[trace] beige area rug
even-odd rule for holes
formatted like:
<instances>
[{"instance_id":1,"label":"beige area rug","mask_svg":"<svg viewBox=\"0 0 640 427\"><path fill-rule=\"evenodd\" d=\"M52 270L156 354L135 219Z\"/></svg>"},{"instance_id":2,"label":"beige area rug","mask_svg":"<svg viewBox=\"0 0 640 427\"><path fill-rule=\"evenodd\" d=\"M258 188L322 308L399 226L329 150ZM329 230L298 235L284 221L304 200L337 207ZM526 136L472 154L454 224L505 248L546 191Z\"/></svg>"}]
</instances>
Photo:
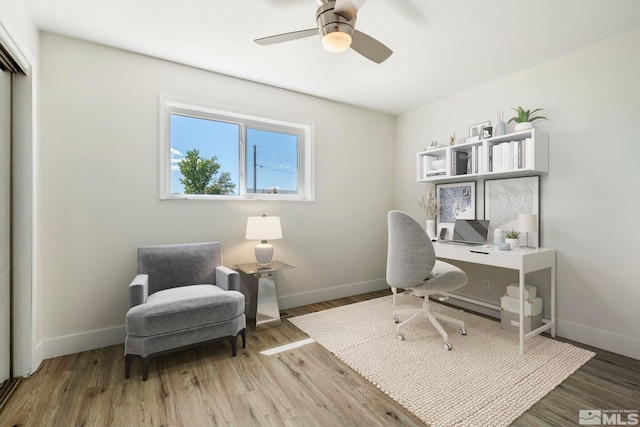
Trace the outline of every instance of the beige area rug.
<instances>
[{"instance_id":1,"label":"beige area rug","mask_svg":"<svg viewBox=\"0 0 640 427\"><path fill-rule=\"evenodd\" d=\"M291 322L424 422L432 426L505 426L512 422L595 355L594 353L571 345L540 336L525 341L525 355L520 357L517 334L503 330L497 322L439 304L432 303L432 311L439 311L464 320L468 335L462 336L454 325L442 323L450 338L454 350L447 351L442 348L442 338L425 318L404 329L406 340L398 342L392 320L392 297L388 296L310 314L289 318ZM399 306L419 308L422 300L408 296L398 296Z\"/></svg>"}]
</instances>

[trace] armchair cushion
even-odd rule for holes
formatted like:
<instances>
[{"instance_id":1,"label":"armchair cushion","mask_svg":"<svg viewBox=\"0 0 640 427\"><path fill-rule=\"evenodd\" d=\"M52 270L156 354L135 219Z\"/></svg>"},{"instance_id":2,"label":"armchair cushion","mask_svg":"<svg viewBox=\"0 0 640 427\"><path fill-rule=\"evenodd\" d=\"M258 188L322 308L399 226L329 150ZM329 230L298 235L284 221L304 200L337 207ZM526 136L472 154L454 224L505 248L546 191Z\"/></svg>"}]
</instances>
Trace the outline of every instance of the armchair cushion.
<instances>
[{"instance_id":1,"label":"armchair cushion","mask_svg":"<svg viewBox=\"0 0 640 427\"><path fill-rule=\"evenodd\" d=\"M131 308L126 316L127 335L149 336L178 331L230 320L244 314L244 296L238 291L225 291L214 285L202 284L167 289L154 293L148 297L146 303Z\"/></svg>"}]
</instances>

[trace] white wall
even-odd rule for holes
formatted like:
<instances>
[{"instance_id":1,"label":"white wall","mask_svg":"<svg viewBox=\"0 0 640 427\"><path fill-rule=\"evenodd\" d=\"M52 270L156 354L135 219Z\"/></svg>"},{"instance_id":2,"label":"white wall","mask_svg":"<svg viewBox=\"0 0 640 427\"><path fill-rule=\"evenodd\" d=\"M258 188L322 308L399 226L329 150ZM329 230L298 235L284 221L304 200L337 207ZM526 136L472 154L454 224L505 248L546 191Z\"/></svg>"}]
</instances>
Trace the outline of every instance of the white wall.
<instances>
[{"instance_id":1,"label":"white wall","mask_svg":"<svg viewBox=\"0 0 640 427\"><path fill-rule=\"evenodd\" d=\"M397 127L395 185L395 206L419 218L425 219L416 202L430 184L416 183L416 154L434 140L447 144L449 135L465 136L469 125L489 120L495 123L497 110L505 110L505 118L512 117L510 107L541 108L550 121L538 122L537 127L550 133L550 173L541 178L541 237L543 246L557 249L557 295L558 335L640 359L640 318L637 314L640 291L637 263L637 245L640 240L640 202L639 195L640 174L640 30L636 30L524 71L405 113L398 118ZM473 269L477 279L466 288L477 287L483 274L490 275L495 273ZM478 194L479 215L483 215L480 190Z\"/></svg>"},{"instance_id":2,"label":"white wall","mask_svg":"<svg viewBox=\"0 0 640 427\"><path fill-rule=\"evenodd\" d=\"M281 216L284 238L274 242L277 258L297 267L279 274L278 290L283 308L385 287L386 213L392 206L395 117L93 44L44 33L40 40L41 81L39 191L38 222L41 234L39 273L43 299L42 316L45 358L123 341L123 322L127 307L127 287L136 272L136 250L139 245L221 240L226 266L252 261L255 243L243 240L247 216L265 214ZM158 200L159 93L168 94L313 121L315 125L316 202Z\"/></svg>"}]
</instances>

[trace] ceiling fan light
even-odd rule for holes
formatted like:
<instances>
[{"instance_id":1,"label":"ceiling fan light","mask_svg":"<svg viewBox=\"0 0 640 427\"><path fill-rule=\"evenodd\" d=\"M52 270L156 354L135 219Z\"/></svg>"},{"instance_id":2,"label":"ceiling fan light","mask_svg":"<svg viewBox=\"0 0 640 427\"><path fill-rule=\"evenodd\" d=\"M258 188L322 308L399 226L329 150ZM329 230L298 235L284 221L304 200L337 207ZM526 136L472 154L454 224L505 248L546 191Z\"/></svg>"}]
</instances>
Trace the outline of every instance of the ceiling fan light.
<instances>
[{"instance_id":1,"label":"ceiling fan light","mask_svg":"<svg viewBox=\"0 0 640 427\"><path fill-rule=\"evenodd\" d=\"M324 48L328 51L333 52L341 52L347 50L350 46L352 42L352 39L350 35L344 32L335 31L326 34L322 38L322 44Z\"/></svg>"}]
</instances>

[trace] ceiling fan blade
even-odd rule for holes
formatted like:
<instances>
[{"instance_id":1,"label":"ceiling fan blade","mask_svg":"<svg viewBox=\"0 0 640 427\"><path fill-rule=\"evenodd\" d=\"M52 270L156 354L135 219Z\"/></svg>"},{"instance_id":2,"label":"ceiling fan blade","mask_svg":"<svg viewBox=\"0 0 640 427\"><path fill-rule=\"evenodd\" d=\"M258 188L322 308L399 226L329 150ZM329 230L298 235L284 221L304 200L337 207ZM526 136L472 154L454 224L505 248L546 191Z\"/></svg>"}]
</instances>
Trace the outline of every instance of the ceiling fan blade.
<instances>
[{"instance_id":1,"label":"ceiling fan blade","mask_svg":"<svg viewBox=\"0 0 640 427\"><path fill-rule=\"evenodd\" d=\"M363 4L365 0L336 0L334 8L334 13L342 16L348 20L351 20L357 13Z\"/></svg>"},{"instance_id":2,"label":"ceiling fan blade","mask_svg":"<svg viewBox=\"0 0 640 427\"><path fill-rule=\"evenodd\" d=\"M390 57L393 51L380 42L364 33L354 29L351 46L351 48L360 54L374 62L381 63Z\"/></svg>"},{"instance_id":3,"label":"ceiling fan blade","mask_svg":"<svg viewBox=\"0 0 640 427\"><path fill-rule=\"evenodd\" d=\"M271 36L255 39L254 42L260 45L267 45L290 41L315 35L318 35L318 31L317 27L312 29L309 29L297 31Z\"/></svg>"}]
</instances>

